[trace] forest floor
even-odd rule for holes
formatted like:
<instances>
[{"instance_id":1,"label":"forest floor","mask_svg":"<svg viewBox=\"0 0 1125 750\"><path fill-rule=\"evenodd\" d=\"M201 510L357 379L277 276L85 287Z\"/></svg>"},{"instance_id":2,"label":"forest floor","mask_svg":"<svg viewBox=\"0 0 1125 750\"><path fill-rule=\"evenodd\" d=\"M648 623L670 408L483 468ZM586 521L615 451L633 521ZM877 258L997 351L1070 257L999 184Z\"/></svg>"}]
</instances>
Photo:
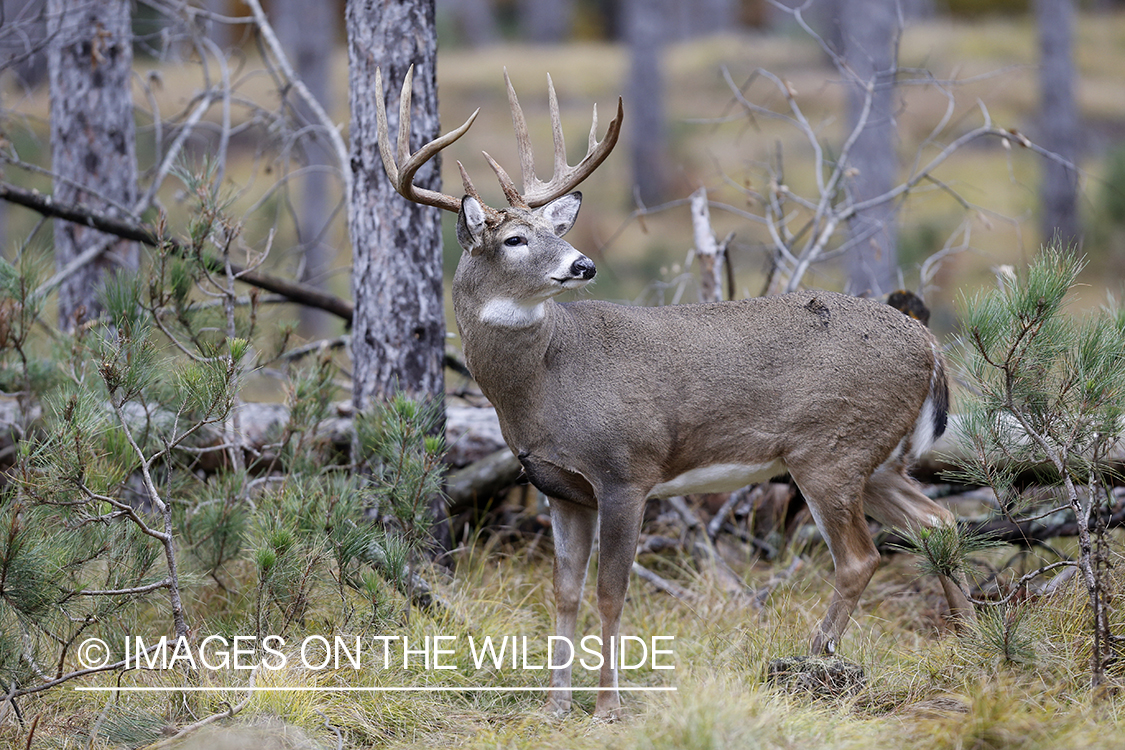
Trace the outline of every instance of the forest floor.
<instances>
[{"instance_id":1,"label":"forest floor","mask_svg":"<svg viewBox=\"0 0 1125 750\"><path fill-rule=\"evenodd\" d=\"M171 715L181 726L249 699L235 719L220 721L172 745L184 748L606 748L919 748L1119 748L1125 745L1125 703L1115 688L1095 698L1089 687L1089 625L1084 592L1076 584L1020 609L1021 622L955 635L943 619L944 601L936 581L918 577L911 555L885 556L840 646L839 656L864 668L866 687L846 697L791 694L766 682L766 667L772 659L802 654L831 593L831 561L821 545L796 545L778 563L742 566L750 587L776 585L761 609L730 597L691 569L690 560L648 557L642 561L701 594L691 606L676 601L633 578L621 630L669 652L640 668L622 672L621 686L673 689L623 693L625 719L611 725L591 719L594 692L576 692L574 711L564 720L542 712L546 637L552 630L550 542L545 538L514 545L482 541L459 552L455 573L438 585L451 609L439 618L413 611L407 623L383 631L360 624L341 629L339 607L326 601L284 635L289 645L320 635L362 636L366 649L361 668L302 666L295 646L285 648L291 665L279 670L201 672L191 679L177 669L92 678L83 685L227 686L227 693L78 693L68 685L22 704L25 718L38 717L33 747L86 747L89 728L97 724L98 746L141 746L156 738ZM485 638L517 637L520 659L477 670L468 640ZM448 651L427 667L418 653L404 670L399 642L392 639L390 667L376 635L408 636L412 649L439 635ZM579 619L579 635L599 632L590 584ZM776 578L798 551L808 562L781 583ZM596 686L596 672L575 668L575 686ZM250 695L238 689L249 684L275 689ZM0 744L26 736L0 729ZM417 692L365 692L371 688L413 688ZM1012 636L1006 649L998 644L999 633Z\"/></svg>"}]
</instances>

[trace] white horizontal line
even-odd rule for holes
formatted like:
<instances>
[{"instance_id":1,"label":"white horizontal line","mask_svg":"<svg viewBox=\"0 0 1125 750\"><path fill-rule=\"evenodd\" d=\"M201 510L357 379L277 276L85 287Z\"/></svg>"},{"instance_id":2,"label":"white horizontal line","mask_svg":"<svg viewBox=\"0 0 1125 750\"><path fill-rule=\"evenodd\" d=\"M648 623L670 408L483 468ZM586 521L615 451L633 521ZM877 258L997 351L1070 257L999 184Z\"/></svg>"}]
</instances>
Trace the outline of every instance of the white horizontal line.
<instances>
[{"instance_id":1,"label":"white horizontal line","mask_svg":"<svg viewBox=\"0 0 1125 750\"><path fill-rule=\"evenodd\" d=\"M521 686L499 687L482 686L452 687L437 686L401 687L333 687L294 686L288 687L253 686L206 687L196 686L169 687L151 686L121 686L115 687L75 686L74 691L93 692L226 692L232 691L247 692L538 692L553 691L576 692L599 692L616 690L622 692L673 692L679 689L671 686L606 688L600 687L572 687L564 688Z\"/></svg>"}]
</instances>

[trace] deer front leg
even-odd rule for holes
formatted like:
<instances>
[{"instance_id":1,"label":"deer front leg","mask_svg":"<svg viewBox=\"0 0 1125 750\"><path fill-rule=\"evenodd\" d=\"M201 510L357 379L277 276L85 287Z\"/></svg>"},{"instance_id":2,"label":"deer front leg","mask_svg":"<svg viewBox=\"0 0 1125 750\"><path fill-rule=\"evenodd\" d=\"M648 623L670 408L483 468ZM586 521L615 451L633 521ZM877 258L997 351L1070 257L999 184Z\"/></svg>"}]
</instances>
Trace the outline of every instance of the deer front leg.
<instances>
[{"instance_id":1,"label":"deer front leg","mask_svg":"<svg viewBox=\"0 0 1125 750\"><path fill-rule=\"evenodd\" d=\"M555 551L554 566L554 588L556 607L556 635L563 637L552 657L553 664L566 664L566 667L552 668L550 678L551 691L546 705L546 710L561 716L569 711L572 703L571 683L573 648L576 633L577 615L585 582L594 533L597 527L597 511L593 508L551 497L550 510Z\"/></svg>"},{"instance_id":2,"label":"deer front leg","mask_svg":"<svg viewBox=\"0 0 1125 750\"><path fill-rule=\"evenodd\" d=\"M619 634L620 621L636 549L645 497L643 492L628 490L614 493L599 499L600 538L597 590L598 607L602 625L602 661L595 712L595 718L614 719L619 717L618 670L614 660L620 658L620 647L615 642Z\"/></svg>"}]
</instances>

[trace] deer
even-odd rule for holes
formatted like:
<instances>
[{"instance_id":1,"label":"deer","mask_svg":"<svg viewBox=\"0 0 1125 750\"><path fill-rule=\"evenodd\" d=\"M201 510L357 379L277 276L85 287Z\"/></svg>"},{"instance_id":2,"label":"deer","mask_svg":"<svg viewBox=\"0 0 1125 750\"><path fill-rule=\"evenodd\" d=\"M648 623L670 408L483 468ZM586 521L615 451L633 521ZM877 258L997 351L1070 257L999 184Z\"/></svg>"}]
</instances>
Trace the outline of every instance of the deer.
<instances>
[{"instance_id":1,"label":"deer","mask_svg":"<svg viewBox=\"0 0 1125 750\"><path fill-rule=\"evenodd\" d=\"M621 712L614 652L646 500L703 492L727 492L788 473L803 495L834 562L834 593L808 647L813 654L833 655L880 558L864 516L894 528L928 528L956 523L951 511L926 497L907 472L911 460L925 453L945 429L949 394L944 362L936 339L923 324L880 302L823 291L805 291L754 299L657 307L628 306L590 299L559 302L560 294L587 286L597 273L594 262L563 239L575 222L583 197L574 189L605 160L617 141L623 117L622 101L600 142L595 105L587 155L575 166L568 165L556 92L548 75L548 96L554 143L554 175L545 183L536 176L526 120L506 70L505 78L523 178L522 192L495 159L484 153L510 205L498 209L486 205L459 161L464 193L460 198L414 186L417 168L468 132L479 109L460 127L409 153L411 70L402 86L396 154L391 151L380 73L376 85L379 142L386 173L401 197L457 214L456 234L463 251L451 286L454 312L468 369L496 411L507 446L519 459L528 480L548 497L554 544L555 632L563 646L552 661L546 709L561 715L572 709L571 663L579 608L595 535L599 535L596 591L603 649L594 717L613 719ZM962 580L941 579L953 616L972 616Z\"/></svg>"}]
</instances>

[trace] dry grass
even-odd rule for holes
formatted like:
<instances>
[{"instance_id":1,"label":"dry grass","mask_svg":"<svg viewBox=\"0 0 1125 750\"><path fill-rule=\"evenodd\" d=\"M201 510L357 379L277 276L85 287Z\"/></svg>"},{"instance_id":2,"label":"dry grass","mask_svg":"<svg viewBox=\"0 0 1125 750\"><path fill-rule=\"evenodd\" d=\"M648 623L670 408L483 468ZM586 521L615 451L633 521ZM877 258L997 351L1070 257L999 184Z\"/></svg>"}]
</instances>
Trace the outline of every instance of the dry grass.
<instances>
[{"instance_id":1,"label":"dry grass","mask_svg":"<svg viewBox=\"0 0 1125 750\"><path fill-rule=\"evenodd\" d=\"M674 636L675 671L640 670L622 678L622 685L671 685L675 692L625 694L628 719L612 726L591 721L592 694L578 694L576 710L564 720L541 715L542 693L347 693L282 691L256 694L240 717L178 744L182 747L334 747L336 740L326 725L340 729L349 748L714 748L991 748L1120 747L1125 740L1121 700L1113 695L1095 703L1086 685L1084 594L1077 588L1028 609L1025 626L1036 656L1026 663L1008 665L972 634L958 637L943 631L939 589L932 581L916 580L911 559L897 555L879 569L841 646L842 656L865 666L868 688L852 699L816 700L785 695L763 683L768 660L803 652L809 630L822 613L830 592L830 564L823 553L813 548L811 561L758 612L733 606L695 574L683 572L680 580L705 594L695 609L673 601L633 580L622 633ZM440 634L459 637L518 634L540 643L551 630L550 561L541 555L481 544L461 552L456 574L441 585L454 604L455 619L435 620L416 615L399 631L414 639ZM107 703L107 694L76 693L64 688L22 705L26 717L40 716L35 747L84 747L89 729L103 714L99 746L122 747L126 729L186 723L240 701L247 674L204 672L193 679L179 673L132 672L120 684L231 686L230 694L127 694ZM277 687L545 685L543 671L476 669L459 650L453 671L391 669L365 662L363 669L259 671L256 685ZM312 615L292 639L311 633L330 634L339 614L326 607ZM588 590L579 625L581 633L597 632L593 595ZM0 730L0 744L22 742L23 735L11 725ZM762 566L746 569L750 583L762 583L772 571ZM594 675L576 669L576 685L594 685ZM114 684L108 676L87 684Z\"/></svg>"}]
</instances>

